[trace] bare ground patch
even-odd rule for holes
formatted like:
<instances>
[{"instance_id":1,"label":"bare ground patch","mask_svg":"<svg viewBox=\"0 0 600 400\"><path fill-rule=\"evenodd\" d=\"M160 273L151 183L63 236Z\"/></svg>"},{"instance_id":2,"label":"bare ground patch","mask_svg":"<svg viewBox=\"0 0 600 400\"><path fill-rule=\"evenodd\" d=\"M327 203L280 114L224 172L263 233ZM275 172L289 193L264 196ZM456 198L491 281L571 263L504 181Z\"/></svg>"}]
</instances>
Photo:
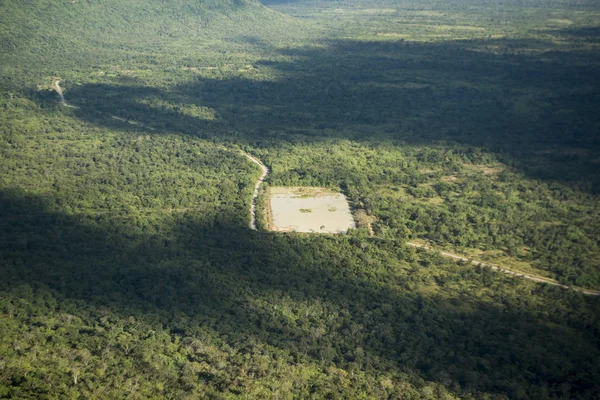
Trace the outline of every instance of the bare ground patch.
<instances>
[{"instance_id":1,"label":"bare ground patch","mask_svg":"<svg viewBox=\"0 0 600 400\"><path fill-rule=\"evenodd\" d=\"M269 226L271 230L282 232L329 233L329 234L344 233L348 230L356 227L355 223L346 198L343 194L327 188L311 187L271 187L269 191L268 206L270 210Z\"/></svg>"}]
</instances>

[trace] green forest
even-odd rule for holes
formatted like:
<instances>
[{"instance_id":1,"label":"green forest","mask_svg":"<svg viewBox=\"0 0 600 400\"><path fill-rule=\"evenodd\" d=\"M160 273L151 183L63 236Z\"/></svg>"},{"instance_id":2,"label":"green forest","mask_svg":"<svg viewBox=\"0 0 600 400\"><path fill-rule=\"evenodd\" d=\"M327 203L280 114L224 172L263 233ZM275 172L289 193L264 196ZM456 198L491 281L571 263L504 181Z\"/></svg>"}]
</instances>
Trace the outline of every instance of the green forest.
<instances>
[{"instance_id":1,"label":"green forest","mask_svg":"<svg viewBox=\"0 0 600 400\"><path fill-rule=\"evenodd\" d=\"M571 288L600 289L600 8L595 0L263 0L60 0L0 1L0 398L29 399L271 399L595 399L600 391L600 298ZM263 189L258 200L258 231L248 228L254 186L262 171L243 154L256 156L271 170L262 186L320 186L344 192L353 211L371 217L373 234L364 226L336 235L272 232L263 221L268 200ZM565 285L558 287L498 273L485 263L502 265ZM470 258L480 265L444 257L442 250ZM429 250L408 244L425 243Z\"/></svg>"}]
</instances>

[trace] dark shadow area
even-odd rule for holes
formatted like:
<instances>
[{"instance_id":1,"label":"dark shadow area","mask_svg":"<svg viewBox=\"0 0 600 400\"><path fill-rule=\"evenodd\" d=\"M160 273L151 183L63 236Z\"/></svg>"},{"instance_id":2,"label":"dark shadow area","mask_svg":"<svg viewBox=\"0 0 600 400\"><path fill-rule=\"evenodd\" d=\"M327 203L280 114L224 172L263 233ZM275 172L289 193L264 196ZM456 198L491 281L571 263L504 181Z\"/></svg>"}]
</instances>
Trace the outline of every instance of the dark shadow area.
<instances>
[{"instance_id":1,"label":"dark shadow area","mask_svg":"<svg viewBox=\"0 0 600 400\"><path fill-rule=\"evenodd\" d=\"M581 27L579 28L571 28L560 30L551 31L551 33L563 35L587 42L600 42L600 27Z\"/></svg>"},{"instance_id":2,"label":"dark shadow area","mask_svg":"<svg viewBox=\"0 0 600 400\"><path fill-rule=\"evenodd\" d=\"M205 138L268 147L280 142L311 141L334 138L347 138L364 142L391 140L408 145L478 147L497 154L502 161L523 171L533 178L564 183L595 194L600 188L600 145L598 138L600 93L600 55L575 49L569 51L546 42L517 40L457 41L440 43L366 42L340 40L330 42L326 49L308 48L285 50L285 54L293 58L293 62L262 61L254 67L274 70L282 76L274 81L246 79L198 79L166 90L147 87L134 79L110 84L91 84L68 88L68 100L80 108L69 111L84 120L103 126L140 130L140 126L119 120L114 117L137 121L160 132L181 132ZM39 99L45 105L56 100Z\"/></svg>"},{"instance_id":3,"label":"dark shadow area","mask_svg":"<svg viewBox=\"0 0 600 400\"><path fill-rule=\"evenodd\" d=\"M46 212L46 200L7 192L0 197L0 271L3 291L26 283L36 290L49 288L60 298L82 301L90 316L105 308L126 317L132 315L156 327L169 326L174 337L202 337L208 328L232 346L244 347L251 343L262 343L287 352L293 363L312 362L324 366L335 364L340 368L389 371L436 381L462 393L504 393L513 398L542 398L566 393L588 399L600 390L598 383L599 332L597 322L589 317L596 303L576 293L538 286L539 294L545 298L544 310L535 309L522 298L524 287L514 280L513 284L499 283L504 277L471 268L445 275L443 266L451 263L428 254L413 254L405 248L388 242L365 242L356 238L268 234L248 230L232 215L223 215L217 220L203 220L202 216L190 214L174 219L173 231L135 237L119 232L117 218L86 218ZM496 301L476 302L465 287L464 296L446 297L443 292L420 291L422 282L433 279L442 287L461 280L476 287L489 286L498 296ZM288 317L295 304L318 304L320 311L314 314L299 309L295 318ZM404 267L399 260L411 261ZM428 268L436 264L436 272Z\"/></svg>"}]
</instances>

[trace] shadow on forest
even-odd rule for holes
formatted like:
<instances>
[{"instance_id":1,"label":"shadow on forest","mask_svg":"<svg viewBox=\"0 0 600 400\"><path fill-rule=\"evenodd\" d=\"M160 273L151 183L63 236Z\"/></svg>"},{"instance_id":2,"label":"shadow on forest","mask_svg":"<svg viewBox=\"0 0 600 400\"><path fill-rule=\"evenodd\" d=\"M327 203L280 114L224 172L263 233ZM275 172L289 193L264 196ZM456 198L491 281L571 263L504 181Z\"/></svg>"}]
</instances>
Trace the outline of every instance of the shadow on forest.
<instances>
[{"instance_id":1,"label":"shadow on forest","mask_svg":"<svg viewBox=\"0 0 600 400\"><path fill-rule=\"evenodd\" d=\"M308 360L321 364L407 372L448 385L452 390L458 382L465 390L507 393L512 398L522 386L529 386L530 396L565 384L578 392L593 392L600 389L597 380L598 333L590 321L579 315L541 317L515 298L503 294L503 306L476 302L466 298L446 298L439 294L424 294L416 289L425 275L434 276L432 271L422 273L431 255L421 254L421 264L412 261L412 271L393 273L394 266L385 262L416 257L403 247L384 242L371 242L366 249L360 240L351 238L285 235L254 232L234 222L204 221L193 215L177 218L172 232L138 237L109 232L109 228L84 218L47 212L45 200L13 193L0 196L0 221L3 238L0 242L2 291L26 282L34 288L50 287L59 297L85 301L93 311L106 306L125 317L132 315L159 326L169 326L174 335L201 337L202 330L208 328L235 345L256 341L287 351L297 363ZM559 289L546 288L548 300L557 295L564 301L583 302L579 295L565 296ZM315 304L315 315L303 310L296 320L289 318L296 304ZM464 279L475 281L493 278L469 269ZM553 322L570 325L572 329L558 328ZM374 261L373 270L366 270L362 265ZM281 304L292 305L286 311Z\"/></svg>"},{"instance_id":2,"label":"shadow on forest","mask_svg":"<svg viewBox=\"0 0 600 400\"><path fill-rule=\"evenodd\" d=\"M520 169L534 178L560 181L590 192L600 191L600 155L597 135L600 119L597 109L600 99L597 89L600 83L600 56L589 52L569 51L546 42L513 40L461 41L439 43L371 42L342 40L330 42L326 49L303 48L282 50L293 62L263 60L253 67L260 69L274 69L282 77L275 81L255 80L249 70L248 78L210 79L199 78L166 90L148 87L132 78L109 84L91 84L68 88L67 99L81 108L72 111L82 119L99 125L140 131L140 126L125 123L112 117L127 118L155 128L157 132L180 132L221 141L233 141L267 147L281 141L316 141L338 137L368 142L392 139L401 144L480 147L496 153L501 160ZM56 102L53 98L44 98L42 102Z\"/></svg>"},{"instance_id":3,"label":"shadow on forest","mask_svg":"<svg viewBox=\"0 0 600 400\"><path fill-rule=\"evenodd\" d=\"M594 27L590 27L570 28L557 31L553 31L552 33L557 33L561 35L569 36L574 37L580 40L592 42L596 42L600 41L600 27Z\"/></svg>"}]
</instances>

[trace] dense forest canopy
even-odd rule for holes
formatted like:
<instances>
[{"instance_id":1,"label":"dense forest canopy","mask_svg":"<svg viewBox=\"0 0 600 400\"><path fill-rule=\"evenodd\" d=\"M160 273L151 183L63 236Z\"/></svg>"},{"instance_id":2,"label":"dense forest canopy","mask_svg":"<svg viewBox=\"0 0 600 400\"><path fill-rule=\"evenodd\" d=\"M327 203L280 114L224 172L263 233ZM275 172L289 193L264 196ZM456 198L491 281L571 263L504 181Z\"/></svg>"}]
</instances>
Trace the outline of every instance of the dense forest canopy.
<instances>
[{"instance_id":1,"label":"dense forest canopy","mask_svg":"<svg viewBox=\"0 0 600 400\"><path fill-rule=\"evenodd\" d=\"M405 245L410 241L580 287L600 290L600 151L599 144L600 10L594 0L453 1L365 0L231 0L219 1L9 0L0 5L0 398L373 398L594 399L600 391L600 307L598 297L512 277ZM262 217L268 200L261 191L258 232L248 229L250 201L259 172L242 151L258 156L271 169L264 186L321 186L343 191L355 212L371 217L374 238L363 224L344 235L280 234L266 230ZM62 104L55 87L58 80L67 102Z\"/></svg>"}]
</instances>

